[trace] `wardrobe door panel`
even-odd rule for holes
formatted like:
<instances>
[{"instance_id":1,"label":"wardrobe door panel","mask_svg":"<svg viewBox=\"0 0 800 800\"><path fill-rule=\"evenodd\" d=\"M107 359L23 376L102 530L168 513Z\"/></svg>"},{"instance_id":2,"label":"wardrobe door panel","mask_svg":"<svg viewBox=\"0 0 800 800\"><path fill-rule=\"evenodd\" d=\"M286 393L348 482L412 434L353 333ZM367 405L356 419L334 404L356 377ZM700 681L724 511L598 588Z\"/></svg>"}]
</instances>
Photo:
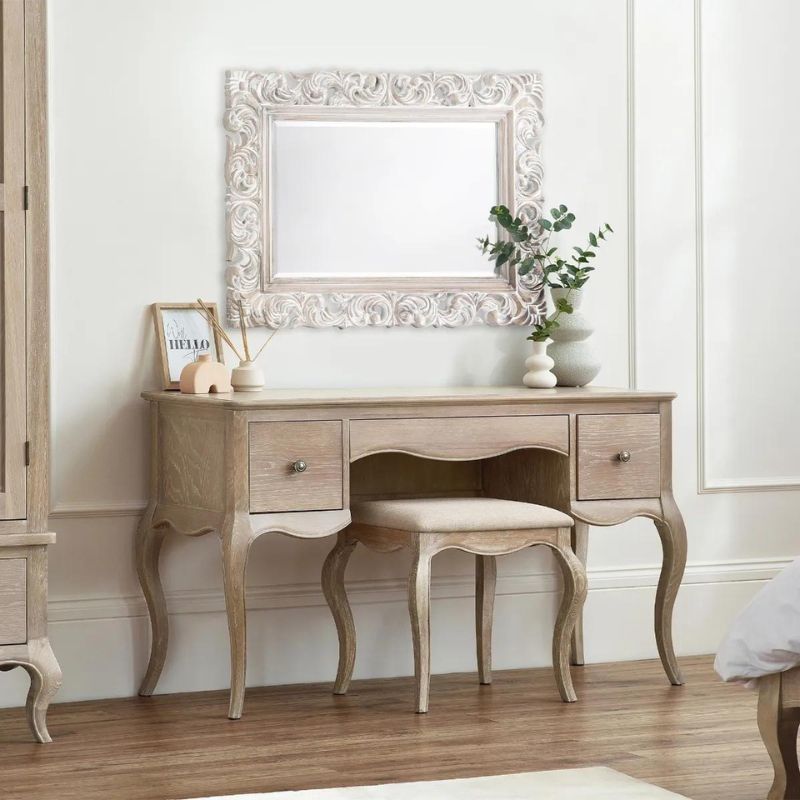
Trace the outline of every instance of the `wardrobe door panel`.
<instances>
[{"instance_id":1,"label":"wardrobe door panel","mask_svg":"<svg viewBox=\"0 0 800 800\"><path fill-rule=\"evenodd\" d=\"M26 367L25 272L26 242L25 105L24 6L20 0L2 0L0 22L2 27L1 94L2 124L0 128L2 159L0 165L0 327L0 519L23 519L26 515L25 443L26 439L25 384Z\"/></svg>"}]
</instances>

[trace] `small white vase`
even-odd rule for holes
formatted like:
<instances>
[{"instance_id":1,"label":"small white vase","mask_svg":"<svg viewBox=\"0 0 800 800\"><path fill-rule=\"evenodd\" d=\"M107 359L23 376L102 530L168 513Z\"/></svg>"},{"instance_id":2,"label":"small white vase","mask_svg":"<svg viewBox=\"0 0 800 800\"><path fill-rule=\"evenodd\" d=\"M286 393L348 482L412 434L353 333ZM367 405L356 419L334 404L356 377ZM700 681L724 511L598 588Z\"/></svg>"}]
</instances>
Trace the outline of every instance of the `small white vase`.
<instances>
[{"instance_id":1,"label":"small white vase","mask_svg":"<svg viewBox=\"0 0 800 800\"><path fill-rule=\"evenodd\" d=\"M580 311L583 300L583 289L553 288L550 292L554 302L569 295L569 302L573 309L572 314L561 314L558 319L559 327L552 331L552 344L549 351L555 363L553 370L559 386L580 387L588 384L598 375L601 365L591 345L586 341L594 329L590 322Z\"/></svg>"},{"instance_id":2,"label":"small white vase","mask_svg":"<svg viewBox=\"0 0 800 800\"><path fill-rule=\"evenodd\" d=\"M262 390L265 382L263 372L251 361L244 360L240 362L239 366L233 369L231 375L231 383L235 392L241 392L248 391L253 392Z\"/></svg>"},{"instance_id":3,"label":"small white vase","mask_svg":"<svg viewBox=\"0 0 800 800\"><path fill-rule=\"evenodd\" d=\"M553 360L547 353L548 341L532 341L532 354L526 359L525 364L527 371L523 377L523 383L530 388L553 388L556 384L556 376L550 371L554 364Z\"/></svg>"}]
</instances>

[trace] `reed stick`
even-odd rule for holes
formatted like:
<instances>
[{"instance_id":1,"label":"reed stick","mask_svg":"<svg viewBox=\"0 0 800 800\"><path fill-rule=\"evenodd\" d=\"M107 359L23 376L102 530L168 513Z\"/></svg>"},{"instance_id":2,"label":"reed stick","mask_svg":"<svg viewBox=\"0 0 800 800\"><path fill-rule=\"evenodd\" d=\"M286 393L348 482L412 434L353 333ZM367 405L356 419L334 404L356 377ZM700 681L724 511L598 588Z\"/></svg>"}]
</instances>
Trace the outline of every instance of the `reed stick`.
<instances>
[{"instance_id":1,"label":"reed stick","mask_svg":"<svg viewBox=\"0 0 800 800\"><path fill-rule=\"evenodd\" d=\"M261 346L253 359L254 363L257 360L265 348L272 340L277 333L279 329L275 329L271 335L267 339L262 346Z\"/></svg>"},{"instance_id":2,"label":"reed stick","mask_svg":"<svg viewBox=\"0 0 800 800\"><path fill-rule=\"evenodd\" d=\"M238 305L240 314L239 319L240 327L246 361L251 362L251 356L248 341L245 323L244 322L244 314L242 301L240 299Z\"/></svg>"},{"instance_id":3,"label":"reed stick","mask_svg":"<svg viewBox=\"0 0 800 800\"><path fill-rule=\"evenodd\" d=\"M201 307L206 318L215 330L220 334L223 339L229 346L240 361L244 360L242 356L224 329L218 322L210 310L202 300L198 297L197 302Z\"/></svg>"}]
</instances>

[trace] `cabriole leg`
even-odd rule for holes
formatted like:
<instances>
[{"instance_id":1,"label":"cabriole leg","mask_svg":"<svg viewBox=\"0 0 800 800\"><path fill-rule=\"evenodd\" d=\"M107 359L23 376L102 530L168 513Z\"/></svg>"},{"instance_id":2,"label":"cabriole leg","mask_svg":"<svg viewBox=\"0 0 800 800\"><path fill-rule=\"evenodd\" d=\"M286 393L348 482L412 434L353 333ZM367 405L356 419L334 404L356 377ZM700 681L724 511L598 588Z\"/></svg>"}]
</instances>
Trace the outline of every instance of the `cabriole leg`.
<instances>
[{"instance_id":1,"label":"cabriole leg","mask_svg":"<svg viewBox=\"0 0 800 800\"><path fill-rule=\"evenodd\" d=\"M655 607L655 633L658 650L665 671L672 685L682 685L684 680L675 655L672 637L672 620L675 601L684 573L687 555L687 542L686 531L682 516L670 493L662 497L663 520L656 520L655 524L661 540L663 552L662 566L657 589Z\"/></svg>"},{"instance_id":2,"label":"cabriole leg","mask_svg":"<svg viewBox=\"0 0 800 800\"><path fill-rule=\"evenodd\" d=\"M586 572L581 562L571 549L569 529L559 529L559 547L553 548L563 576L564 590L553 634L552 655L555 676L561 698L566 702L575 702L577 698L574 689L570 672L569 658L570 654L570 644L575 624L584 603L587 591L587 583Z\"/></svg>"},{"instance_id":3,"label":"cabriole leg","mask_svg":"<svg viewBox=\"0 0 800 800\"><path fill-rule=\"evenodd\" d=\"M153 694L164 666L168 645L168 617L166 603L159 571L159 560L166 529L152 527L154 508L150 507L143 518L137 535L135 557L138 576L146 602L151 626L151 649L147 670L139 690L139 695L148 696Z\"/></svg>"},{"instance_id":4,"label":"cabriole leg","mask_svg":"<svg viewBox=\"0 0 800 800\"><path fill-rule=\"evenodd\" d=\"M252 532L248 522L238 518L231 522L226 521L223 527L221 541L222 545L223 581L230 642L231 670L231 684L229 710L229 718L233 720L241 718L243 708L246 680L246 626L245 581L247 561L252 540Z\"/></svg>"},{"instance_id":5,"label":"cabriole leg","mask_svg":"<svg viewBox=\"0 0 800 800\"><path fill-rule=\"evenodd\" d=\"M346 592L344 577L348 561L356 545L356 539L349 539L346 530L338 534L337 542L324 563L322 574L322 590L335 621L339 643L339 656L336 680L334 686L334 694L341 695L347 692L353 672L356 652L356 636L353 618Z\"/></svg>"},{"instance_id":6,"label":"cabriole leg","mask_svg":"<svg viewBox=\"0 0 800 800\"><path fill-rule=\"evenodd\" d=\"M37 741L41 743L48 743L52 741L47 728L46 717L50 703L60 687L62 682L62 672L47 638L29 642L30 654L30 663L21 665L29 672L31 682L26 704L26 714L32 732Z\"/></svg>"}]
</instances>

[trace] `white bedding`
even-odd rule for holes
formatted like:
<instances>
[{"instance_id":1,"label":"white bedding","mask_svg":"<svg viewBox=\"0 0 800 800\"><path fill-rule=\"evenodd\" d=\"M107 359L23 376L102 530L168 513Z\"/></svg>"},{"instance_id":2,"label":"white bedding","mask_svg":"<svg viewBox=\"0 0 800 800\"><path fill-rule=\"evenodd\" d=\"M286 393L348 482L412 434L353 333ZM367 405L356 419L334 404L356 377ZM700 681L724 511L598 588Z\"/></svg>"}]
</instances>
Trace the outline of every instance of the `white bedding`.
<instances>
[{"instance_id":1,"label":"white bedding","mask_svg":"<svg viewBox=\"0 0 800 800\"><path fill-rule=\"evenodd\" d=\"M724 681L747 681L770 674L787 670L800 664L800 559L797 559L760 590L750 603L735 619L716 656L715 669Z\"/></svg>"}]
</instances>

